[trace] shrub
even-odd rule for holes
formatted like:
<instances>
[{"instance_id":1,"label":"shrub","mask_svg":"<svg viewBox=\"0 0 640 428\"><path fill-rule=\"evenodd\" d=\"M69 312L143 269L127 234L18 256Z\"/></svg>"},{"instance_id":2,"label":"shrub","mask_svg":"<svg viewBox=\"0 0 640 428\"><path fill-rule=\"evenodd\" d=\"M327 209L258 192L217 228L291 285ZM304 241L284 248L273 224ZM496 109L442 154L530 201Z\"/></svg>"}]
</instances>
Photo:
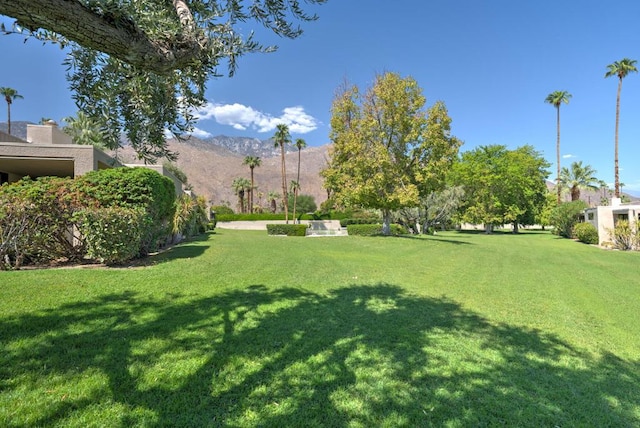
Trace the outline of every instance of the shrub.
<instances>
[{"instance_id":1,"label":"shrub","mask_svg":"<svg viewBox=\"0 0 640 428\"><path fill-rule=\"evenodd\" d=\"M74 212L84 201L82 196L69 191L70 184L73 180L66 178L44 177L33 180L27 177L15 183L0 187L0 203L2 214L6 223L3 227L5 233L25 222L29 225L24 231L19 239L13 241L14 248L13 253L14 260L21 264L22 260L36 262L46 262L63 258L78 259L83 255L83 248L81 239L75 232L71 218ZM11 221L19 222L13 225Z\"/></svg>"},{"instance_id":2,"label":"shrub","mask_svg":"<svg viewBox=\"0 0 640 428\"><path fill-rule=\"evenodd\" d=\"M575 238L584 243L589 244L598 244L599 240L598 232L595 226L594 227L591 223L585 222L575 224L572 234Z\"/></svg>"},{"instance_id":3,"label":"shrub","mask_svg":"<svg viewBox=\"0 0 640 428\"><path fill-rule=\"evenodd\" d=\"M298 236L305 236L308 226L305 224L267 224L267 231L268 235L275 235Z\"/></svg>"},{"instance_id":4,"label":"shrub","mask_svg":"<svg viewBox=\"0 0 640 428\"><path fill-rule=\"evenodd\" d=\"M580 216L588 206L584 201L579 200L560 204L554 209L551 215L551 223L554 228L553 233L560 236L568 238L572 238L573 227L579 220Z\"/></svg>"},{"instance_id":5,"label":"shrub","mask_svg":"<svg viewBox=\"0 0 640 428\"><path fill-rule=\"evenodd\" d=\"M121 207L107 207L105 208L91 208L78 211L75 216L78 227L87 245L87 256L91 259L108 264L120 264L138 256L141 249L141 243L146 231L150 226L151 219L142 207L129 208Z\"/></svg>"},{"instance_id":6,"label":"shrub","mask_svg":"<svg viewBox=\"0 0 640 428\"><path fill-rule=\"evenodd\" d=\"M347 226L348 235L353 236L375 236L382 235L382 224L352 224ZM400 235L407 234L407 230L403 227L397 224L391 224L391 235L396 236Z\"/></svg>"},{"instance_id":7,"label":"shrub","mask_svg":"<svg viewBox=\"0 0 640 428\"><path fill-rule=\"evenodd\" d=\"M640 246L640 236L638 233L637 225L634 229L627 220L618 220L615 225L614 229L609 231L612 241L613 247L620 250L631 250Z\"/></svg>"},{"instance_id":8,"label":"shrub","mask_svg":"<svg viewBox=\"0 0 640 428\"><path fill-rule=\"evenodd\" d=\"M379 218L374 217L370 217L368 218L345 218L340 220L341 227L346 227L349 225L356 224L354 225L361 224L381 224L381 219Z\"/></svg>"},{"instance_id":9,"label":"shrub","mask_svg":"<svg viewBox=\"0 0 640 428\"><path fill-rule=\"evenodd\" d=\"M173 221L173 233L177 235L181 235L185 237L189 237L203 233L207 230L209 221L206 215L206 201L201 197L195 198L185 194L180 197L176 202L176 208Z\"/></svg>"},{"instance_id":10,"label":"shrub","mask_svg":"<svg viewBox=\"0 0 640 428\"><path fill-rule=\"evenodd\" d=\"M219 215L234 214L234 213L233 209L228 206L224 205L218 205L214 206L210 207L211 212L215 212L216 215Z\"/></svg>"},{"instance_id":11,"label":"shrub","mask_svg":"<svg viewBox=\"0 0 640 428\"><path fill-rule=\"evenodd\" d=\"M133 168L124 167L94 171L79 177L74 180L77 191L94 200L96 204L102 207L143 207L148 215L152 220L141 241L141 255L156 250L163 245L171 234L171 223L174 217L176 196L173 181L153 170L139 167Z\"/></svg>"}]
</instances>

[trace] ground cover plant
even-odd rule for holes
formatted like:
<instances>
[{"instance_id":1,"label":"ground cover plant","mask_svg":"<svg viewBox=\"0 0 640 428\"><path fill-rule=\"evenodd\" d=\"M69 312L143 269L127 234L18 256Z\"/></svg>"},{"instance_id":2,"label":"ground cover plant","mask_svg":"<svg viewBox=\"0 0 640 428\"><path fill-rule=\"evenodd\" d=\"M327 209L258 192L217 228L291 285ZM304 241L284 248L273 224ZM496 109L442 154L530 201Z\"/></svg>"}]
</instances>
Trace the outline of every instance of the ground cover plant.
<instances>
[{"instance_id":1,"label":"ground cover plant","mask_svg":"<svg viewBox=\"0 0 640 428\"><path fill-rule=\"evenodd\" d=\"M291 238L269 236L262 231L221 230L148 259L148 264L119 268L37 270L0 272L0 426L16 427L39 426L350 426L640 426L640 293L637 279L638 253L606 251L540 232L482 234L447 232L435 236L392 237Z\"/></svg>"}]
</instances>

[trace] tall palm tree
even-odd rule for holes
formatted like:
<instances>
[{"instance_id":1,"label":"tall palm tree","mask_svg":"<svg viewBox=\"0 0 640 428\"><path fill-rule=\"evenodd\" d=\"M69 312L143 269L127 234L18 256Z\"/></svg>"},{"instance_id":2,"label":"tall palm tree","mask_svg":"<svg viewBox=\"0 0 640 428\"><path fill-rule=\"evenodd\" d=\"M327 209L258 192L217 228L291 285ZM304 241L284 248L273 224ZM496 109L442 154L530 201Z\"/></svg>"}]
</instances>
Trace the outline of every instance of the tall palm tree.
<instances>
[{"instance_id":1,"label":"tall palm tree","mask_svg":"<svg viewBox=\"0 0 640 428\"><path fill-rule=\"evenodd\" d=\"M251 188L249 194L248 200L249 206L249 213L253 213L254 200L253 196L254 190L254 168L261 166L261 159L256 156L246 156L244 160L243 164L249 166L250 170L251 184Z\"/></svg>"},{"instance_id":2,"label":"tall palm tree","mask_svg":"<svg viewBox=\"0 0 640 428\"><path fill-rule=\"evenodd\" d=\"M23 99L23 96L19 94L15 89L7 87L0 87L0 95L4 96L7 103L7 133L11 136L11 105L14 100L19 99Z\"/></svg>"},{"instance_id":3,"label":"tall palm tree","mask_svg":"<svg viewBox=\"0 0 640 428\"><path fill-rule=\"evenodd\" d=\"M619 79L617 93L615 130L614 167L615 184L614 185L615 197L619 199L620 195L619 171L618 156L619 115L620 109L620 97L622 85L622 80L631 72L638 72L638 71L635 65L637 61L626 58L615 62L607 66L608 70L604 77L607 78L613 76L617 76Z\"/></svg>"},{"instance_id":4,"label":"tall palm tree","mask_svg":"<svg viewBox=\"0 0 640 428\"><path fill-rule=\"evenodd\" d=\"M295 213L296 201L298 193L300 189L300 176L301 154L301 150L304 149L307 145L304 139L298 138L295 142L295 146L297 147L298 151L297 177L295 182L296 186L294 193L294 219L295 217Z\"/></svg>"},{"instance_id":5,"label":"tall palm tree","mask_svg":"<svg viewBox=\"0 0 640 428\"><path fill-rule=\"evenodd\" d=\"M291 180L290 185L290 189L294 196L293 201L293 214L294 224L296 220L296 213L297 197L300 187L299 182Z\"/></svg>"},{"instance_id":6,"label":"tall palm tree","mask_svg":"<svg viewBox=\"0 0 640 428\"><path fill-rule=\"evenodd\" d=\"M571 201L575 201L580 199L581 189L585 189L598 190L601 183L601 181L595 177L596 171L589 165L583 165L581 160L580 162L573 162L570 168L563 167L561 173L561 184L570 190L571 197Z\"/></svg>"},{"instance_id":7,"label":"tall palm tree","mask_svg":"<svg viewBox=\"0 0 640 428\"><path fill-rule=\"evenodd\" d=\"M557 168L556 184L557 192L557 203L560 204L561 200L561 196L560 175L561 171L560 158L560 105L563 103L568 104L570 99L572 95L566 91L555 91L548 95L544 102L546 102L553 105L557 111L557 142L556 146Z\"/></svg>"},{"instance_id":8,"label":"tall palm tree","mask_svg":"<svg viewBox=\"0 0 640 428\"><path fill-rule=\"evenodd\" d=\"M285 145L290 143L291 139L288 127L286 124L278 124L276 130L274 137L274 143L275 147L280 147L281 151L281 161L282 183L282 197L285 214L285 221L288 225L288 208L287 204L288 198L286 176L285 153Z\"/></svg>"}]
</instances>

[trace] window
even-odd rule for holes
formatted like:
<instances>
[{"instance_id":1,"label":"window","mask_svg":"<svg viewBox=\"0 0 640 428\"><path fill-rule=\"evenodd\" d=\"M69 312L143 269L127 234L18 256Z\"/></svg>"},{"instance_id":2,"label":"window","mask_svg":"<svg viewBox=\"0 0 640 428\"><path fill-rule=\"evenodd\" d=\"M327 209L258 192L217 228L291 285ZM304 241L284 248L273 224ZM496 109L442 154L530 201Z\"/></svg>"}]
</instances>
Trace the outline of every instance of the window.
<instances>
[{"instance_id":1,"label":"window","mask_svg":"<svg viewBox=\"0 0 640 428\"><path fill-rule=\"evenodd\" d=\"M588 214L588 220L593 221L594 219L594 214L595 213L591 212L589 213Z\"/></svg>"}]
</instances>

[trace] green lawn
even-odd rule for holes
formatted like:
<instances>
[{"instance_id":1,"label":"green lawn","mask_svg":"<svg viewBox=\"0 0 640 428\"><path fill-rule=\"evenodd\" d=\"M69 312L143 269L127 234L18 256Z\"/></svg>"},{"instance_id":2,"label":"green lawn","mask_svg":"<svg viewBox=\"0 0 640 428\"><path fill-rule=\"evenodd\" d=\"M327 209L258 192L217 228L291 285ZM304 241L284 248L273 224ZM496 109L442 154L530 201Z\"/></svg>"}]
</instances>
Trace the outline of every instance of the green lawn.
<instances>
[{"instance_id":1,"label":"green lawn","mask_svg":"<svg viewBox=\"0 0 640 428\"><path fill-rule=\"evenodd\" d=\"M449 232L433 237L405 238L292 238L267 236L265 232L220 230L215 234L176 247L135 268L34 270L0 273L0 427L56 426L99 427L159 426L294 427L406 427L439 426L625 427L640 426L640 253L605 251L540 232L491 235Z\"/></svg>"}]
</instances>

